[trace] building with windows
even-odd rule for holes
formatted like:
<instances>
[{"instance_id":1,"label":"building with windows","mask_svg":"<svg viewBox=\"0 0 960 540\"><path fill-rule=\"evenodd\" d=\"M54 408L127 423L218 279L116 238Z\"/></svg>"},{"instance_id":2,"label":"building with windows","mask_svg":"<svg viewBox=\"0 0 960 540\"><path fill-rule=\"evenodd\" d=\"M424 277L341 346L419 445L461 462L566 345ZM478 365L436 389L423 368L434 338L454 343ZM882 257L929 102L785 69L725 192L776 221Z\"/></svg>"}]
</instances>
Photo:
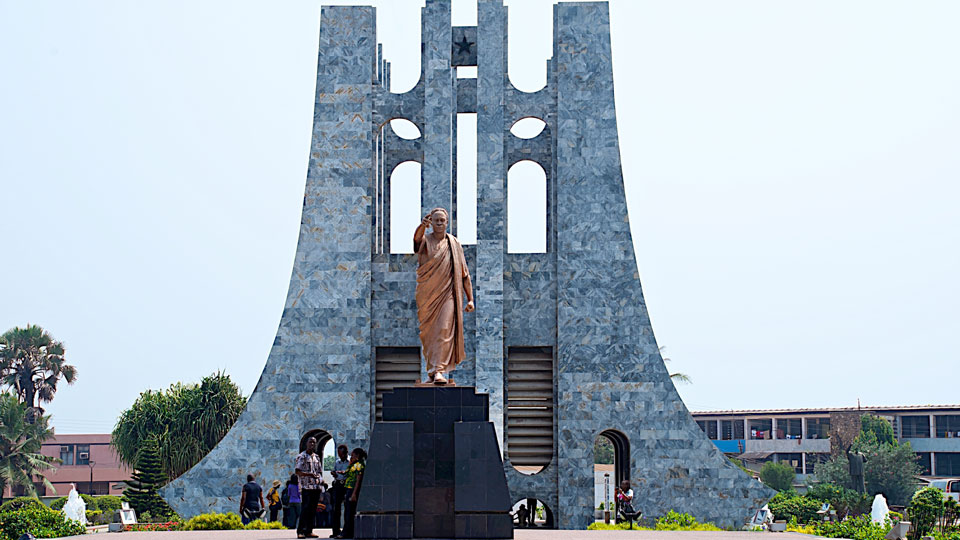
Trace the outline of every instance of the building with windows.
<instances>
[{"instance_id":1,"label":"building with windows","mask_svg":"<svg viewBox=\"0 0 960 540\"><path fill-rule=\"evenodd\" d=\"M60 459L55 471L48 472L45 476L53 486L53 490L48 489L41 483L35 484L38 494L43 497L54 497L65 496L69 493L71 484L75 484L79 493L95 495L120 495L123 491L125 481L131 478L131 470L121 463L110 445L111 434L70 434L55 436L44 443L41 450L42 454ZM22 488L12 489L8 487L4 497L26 494Z\"/></svg>"},{"instance_id":2,"label":"building with windows","mask_svg":"<svg viewBox=\"0 0 960 540\"><path fill-rule=\"evenodd\" d=\"M750 468L758 469L766 460L787 463L794 467L800 481L815 473L817 465L827 460L832 453L838 453L854 439L859 431L859 419L862 414L874 414L890 421L897 439L902 442L909 442L917 454L925 477L931 478L960 476L960 405L921 405L911 406L711 411L693 412L692 416L707 436L726 455L740 459Z\"/></svg>"}]
</instances>

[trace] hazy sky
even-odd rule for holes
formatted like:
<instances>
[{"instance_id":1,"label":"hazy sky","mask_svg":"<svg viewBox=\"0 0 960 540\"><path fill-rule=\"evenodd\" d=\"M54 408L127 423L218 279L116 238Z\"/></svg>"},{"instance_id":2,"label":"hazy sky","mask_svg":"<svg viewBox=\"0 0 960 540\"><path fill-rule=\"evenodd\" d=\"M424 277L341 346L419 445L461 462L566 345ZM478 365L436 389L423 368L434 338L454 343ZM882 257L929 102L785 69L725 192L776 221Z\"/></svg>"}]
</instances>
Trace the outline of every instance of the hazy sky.
<instances>
[{"instance_id":1,"label":"hazy sky","mask_svg":"<svg viewBox=\"0 0 960 540\"><path fill-rule=\"evenodd\" d=\"M658 341L673 360L668 368L690 374L694 383L679 388L690 409L807 407L957 402L960 271L960 71L958 65L960 4L954 1L623 1L611 2L611 26L621 154L638 265ZM58 432L106 432L141 391L226 370L248 394L256 384L277 329L295 253L311 131L320 1L54 1L0 0L0 309L0 331L28 323L41 324L66 344L68 360L79 368L78 384L62 388L49 408ZM528 92L543 86L552 37L551 1L513 0L510 5L510 80ZM378 2L380 39L393 66L393 91L409 90L418 79L419 1ZM473 24L475 6L455 1L455 24Z\"/></svg>"}]
</instances>

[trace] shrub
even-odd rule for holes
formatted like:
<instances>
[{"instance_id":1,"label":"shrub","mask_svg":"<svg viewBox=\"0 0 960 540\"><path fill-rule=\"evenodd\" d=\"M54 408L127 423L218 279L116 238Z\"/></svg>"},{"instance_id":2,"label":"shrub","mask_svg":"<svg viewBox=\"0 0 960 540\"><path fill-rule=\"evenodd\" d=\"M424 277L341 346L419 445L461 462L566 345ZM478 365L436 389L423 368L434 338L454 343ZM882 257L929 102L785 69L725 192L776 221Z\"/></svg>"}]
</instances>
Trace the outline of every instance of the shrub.
<instances>
[{"instance_id":1,"label":"shrub","mask_svg":"<svg viewBox=\"0 0 960 540\"><path fill-rule=\"evenodd\" d=\"M840 538L852 540L884 540L885 535L890 529L889 525L882 525L873 523L868 515L860 515L837 522L825 522L818 524L817 529L818 535L830 538Z\"/></svg>"},{"instance_id":2,"label":"shrub","mask_svg":"<svg viewBox=\"0 0 960 540\"><path fill-rule=\"evenodd\" d=\"M21 509L25 507L34 506L45 506L37 497L17 497L3 503L0 507L0 513L13 511Z\"/></svg>"},{"instance_id":3,"label":"shrub","mask_svg":"<svg viewBox=\"0 0 960 540\"><path fill-rule=\"evenodd\" d=\"M132 525L128 525L124 526L124 531L168 531L179 530L181 526L180 521L167 521L169 522L157 523L140 523Z\"/></svg>"},{"instance_id":4,"label":"shrub","mask_svg":"<svg viewBox=\"0 0 960 540\"><path fill-rule=\"evenodd\" d=\"M944 509L943 492L936 487L926 487L916 492L911 499L908 509L908 514L912 523L912 538L920 538L930 534L938 524Z\"/></svg>"},{"instance_id":5,"label":"shrub","mask_svg":"<svg viewBox=\"0 0 960 540\"><path fill-rule=\"evenodd\" d=\"M258 519L250 522L243 528L249 530L256 530L279 529L286 529L286 527L281 523L277 521L271 522L268 523Z\"/></svg>"},{"instance_id":6,"label":"shrub","mask_svg":"<svg viewBox=\"0 0 960 540\"><path fill-rule=\"evenodd\" d=\"M86 510L85 515L86 519L89 524L100 524L104 523L103 516L103 512L99 510Z\"/></svg>"},{"instance_id":7,"label":"shrub","mask_svg":"<svg viewBox=\"0 0 960 540\"><path fill-rule=\"evenodd\" d=\"M122 497L113 495L103 495L95 497L97 509L110 516L112 518L115 511L121 509L123 500Z\"/></svg>"},{"instance_id":8,"label":"shrub","mask_svg":"<svg viewBox=\"0 0 960 540\"><path fill-rule=\"evenodd\" d=\"M692 515L685 513L679 513L672 510L665 515L657 519L655 529L661 531L718 531L722 530L711 523L698 523Z\"/></svg>"},{"instance_id":9,"label":"shrub","mask_svg":"<svg viewBox=\"0 0 960 540\"><path fill-rule=\"evenodd\" d=\"M794 519L800 523L810 523L818 520L818 516L817 512L823 504L822 501L812 498L784 492L780 492L771 499L768 504L769 508L777 520L789 520Z\"/></svg>"},{"instance_id":10,"label":"shrub","mask_svg":"<svg viewBox=\"0 0 960 540\"><path fill-rule=\"evenodd\" d=\"M94 510L99 510L96 498L86 494L80 494L81 499L84 501L87 511ZM64 496L54 500L49 507L55 510L62 510L66 502L68 497Z\"/></svg>"},{"instance_id":11,"label":"shrub","mask_svg":"<svg viewBox=\"0 0 960 540\"><path fill-rule=\"evenodd\" d=\"M87 531L82 524L68 519L60 512L41 506L29 505L15 511L0 513L0 540L16 540L24 534L28 533L38 538L53 538L83 534Z\"/></svg>"},{"instance_id":12,"label":"shrub","mask_svg":"<svg viewBox=\"0 0 960 540\"><path fill-rule=\"evenodd\" d=\"M772 488L778 491L786 491L791 489L796 476L794 468L787 465L775 462L766 462L761 469L760 476L763 483Z\"/></svg>"},{"instance_id":13,"label":"shrub","mask_svg":"<svg viewBox=\"0 0 960 540\"><path fill-rule=\"evenodd\" d=\"M182 530L237 530L245 528L238 514L232 513L208 513L195 516L182 525Z\"/></svg>"},{"instance_id":14,"label":"shrub","mask_svg":"<svg viewBox=\"0 0 960 540\"><path fill-rule=\"evenodd\" d=\"M823 482L809 487L805 497L821 501L829 502L832 508L837 512L838 516L842 516L850 514L858 515L869 511L872 502L872 498L865 494L861 494L853 490L845 488L833 483Z\"/></svg>"}]
</instances>

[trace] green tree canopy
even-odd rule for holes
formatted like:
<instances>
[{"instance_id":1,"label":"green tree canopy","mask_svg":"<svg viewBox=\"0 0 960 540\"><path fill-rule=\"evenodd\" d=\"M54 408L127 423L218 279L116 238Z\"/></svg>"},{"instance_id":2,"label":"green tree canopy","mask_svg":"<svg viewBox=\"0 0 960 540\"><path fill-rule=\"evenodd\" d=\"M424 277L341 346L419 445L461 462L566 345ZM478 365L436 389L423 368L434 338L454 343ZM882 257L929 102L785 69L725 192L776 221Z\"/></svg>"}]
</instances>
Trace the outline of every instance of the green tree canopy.
<instances>
[{"instance_id":1,"label":"green tree canopy","mask_svg":"<svg viewBox=\"0 0 960 540\"><path fill-rule=\"evenodd\" d=\"M131 467L135 467L141 448L152 439L157 445L162 472L167 480L178 476L200 461L227 433L244 409L246 402L239 389L225 373L218 372L202 379L199 384L174 384L164 391L147 390L141 394L131 407L121 414L112 433L112 443L121 461Z\"/></svg>"},{"instance_id":2,"label":"green tree canopy","mask_svg":"<svg viewBox=\"0 0 960 540\"><path fill-rule=\"evenodd\" d=\"M761 481L768 486L778 491L786 491L791 489L796 476L794 468L785 464L770 461L763 464L760 473Z\"/></svg>"},{"instance_id":3,"label":"green tree canopy","mask_svg":"<svg viewBox=\"0 0 960 540\"><path fill-rule=\"evenodd\" d=\"M41 478L44 485L52 489L50 482L43 476L44 472L54 468L55 459L40 453L43 442L53 436L53 430L49 428L49 416L42 416L31 418L31 408L26 404L20 402L16 396L2 392L0 396L0 498L6 486L23 486L30 495L36 496L34 478Z\"/></svg>"},{"instance_id":4,"label":"green tree canopy","mask_svg":"<svg viewBox=\"0 0 960 540\"><path fill-rule=\"evenodd\" d=\"M917 458L909 443L898 444L894 438L892 428L885 419L865 414L861 421L861 431L851 447L851 451L864 453L866 461L864 465L864 477L866 490L871 498L878 493L883 494L890 504L903 506L908 504L918 485L917 478L921 471ZM818 481L832 483L845 488L853 488L849 470L848 458L844 455L837 455L824 464L818 465L816 474Z\"/></svg>"},{"instance_id":5,"label":"green tree canopy","mask_svg":"<svg viewBox=\"0 0 960 540\"><path fill-rule=\"evenodd\" d=\"M64 355L65 351L63 344L55 340L46 330L36 325L28 325L24 328L15 327L0 335L0 382L14 391L18 398L30 407L35 408L42 414L41 403L52 401L60 378L71 384L77 379L77 371L74 366L66 364Z\"/></svg>"},{"instance_id":6,"label":"green tree canopy","mask_svg":"<svg viewBox=\"0 0 960 540\"><path fill-rule=\"evenodd\" d=\"M861 431L858 437L862 443L866 443L872 440L878 443L896 446L897 443L891 423L885 419L881 417L869 414L861 415Z\"/></svg>"}]
</instances>

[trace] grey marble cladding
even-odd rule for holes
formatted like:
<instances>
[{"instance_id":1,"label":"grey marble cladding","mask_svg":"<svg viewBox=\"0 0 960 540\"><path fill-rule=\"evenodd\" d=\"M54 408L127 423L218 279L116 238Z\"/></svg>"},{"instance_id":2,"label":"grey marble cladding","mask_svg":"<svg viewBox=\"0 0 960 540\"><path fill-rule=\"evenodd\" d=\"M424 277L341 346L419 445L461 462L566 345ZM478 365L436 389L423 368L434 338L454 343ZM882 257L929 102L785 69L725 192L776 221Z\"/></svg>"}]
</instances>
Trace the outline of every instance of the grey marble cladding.
<instances>
[{"instance_id":1,"label":"grey marble cladding","mask_svg":"<svg viewBox=\"0 0 960 540\"><path fill-rule=\"evenodd\" d=\"M337 443L366 446L374 412L373 364L376 347L419 347L415 300L415 256L389 253L389 185L392 168L406 160L423 163L421 214L438 205L454 208L455 112L476 111L478 128L477 245L464 247L476 291L477 312L464 316L467 359L454 374L457 383L490 395L489 417L503 449L504 361L509 346L552 346L555 359L556 428L553 460L533 476L520 473L506 458L504 468L513 501L534 496L551 508L560 528L584 528L593 517L593 441L603 430L616 429L629 441L629 470L640 509L649 517L677 509L724 526L739 525L773 493L735 468L700 431L675 390L660 355L643 298L627 216L614 105L607 4L600 2L564 3L554 6L554 53L547 65L547 86L531 94L514 89L506 75L507 11L500 0L478 0L478 27L451 28L449 0L427 0L422 17L422 78L409 93L389 93L390 65L376 44L374 8L325 6L322 11L313 132L297 254L276 340L245 412L221 443L194 468L164 488L163 495L185 518L202 512L235 510L245 474L255 472L264 482L289 476L300 439L309 429L326 429ZM547 176L547 253L506 253L507 168L523 158L541 163ZM544 120L548 126L534 139L519 140L508 131L514 122L529 115ZM412 141L398 138L386 124L392 118L409 118L423 135ZM456 80L453 63L478 65L477 80ZM465 57L452 42L466 37L476 48Z\"/></svg>"}]
</instances>

